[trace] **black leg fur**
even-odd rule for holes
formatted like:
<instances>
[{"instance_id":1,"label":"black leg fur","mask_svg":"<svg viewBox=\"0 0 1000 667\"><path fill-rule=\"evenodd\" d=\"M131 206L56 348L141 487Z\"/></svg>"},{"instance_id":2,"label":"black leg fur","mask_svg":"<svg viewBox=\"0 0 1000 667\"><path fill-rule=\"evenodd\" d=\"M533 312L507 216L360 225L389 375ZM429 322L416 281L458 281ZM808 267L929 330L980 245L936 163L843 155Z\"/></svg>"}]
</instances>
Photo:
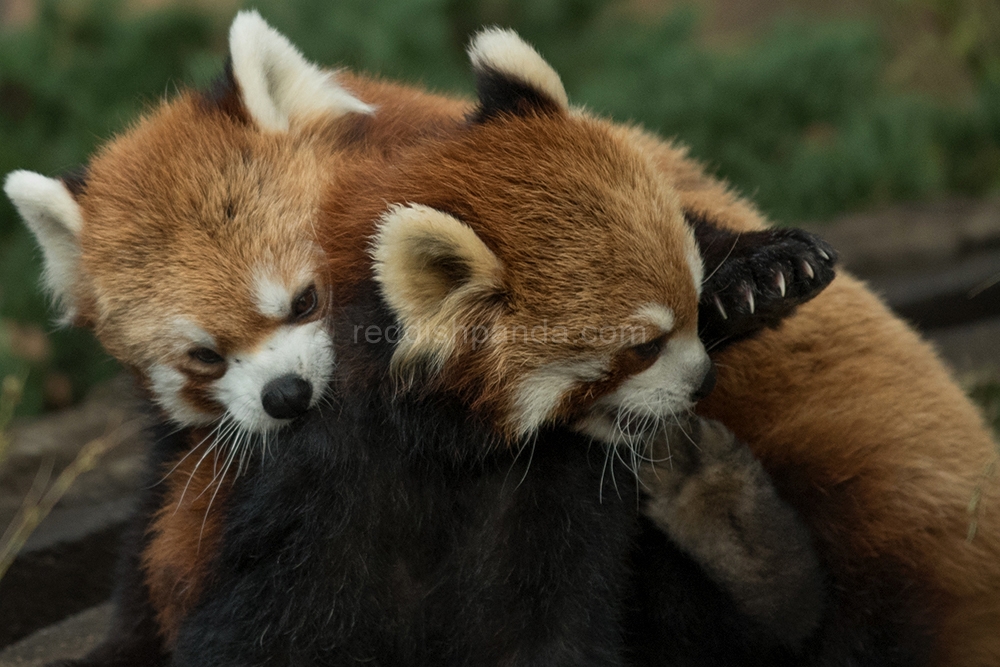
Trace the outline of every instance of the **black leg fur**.
<instances>
[{"instance_id":1,"label":"black leg fur","mask_svg":"<svg viewBox=\"0 0 1000 667\"><path fill-rule=\"evenodd\" d=\"M283 456L238 481L217 578L182 631L174 663L178 667L280 665L303 667L352 663L407 666L490 665L802 665L804 639L815 631L822 609L824 584L809 536L792 511L777 498L766 475L744 446L717 424L684 426L693 444L645 474L642 493L624 465L606 473L603 449L563 430L542 433L530 452L448 455L483 438L431 405L423 404L379 420L374 410L336 406L328 415L312 414L299 428L281 435ZM649 494L645 516L636 515L639 493ZM362 422L343 421L350 414L365 415ZM652 453L663 459L663 446Z\"/></svg>"},{"instance_id":2,"label":"black leg fur","mask_svg":"<svg viewBox=\"0 0 1000 667\"><path fill-rule=\"evenodd\" d=\"M666 564L679 560L667 552L674 547L688 555L721 590L709 596L735 606L748 623L729 623L727 643L714 640L714 652L728 645L731 652L724 664L752 664L752 655L768 655L777 662L781 655L794 656L818 629L824 608L825 581L810 533L793 509L778 497L771 480L745 444L739 441L722 424L693 417L655 441L650 463L642 469L641 480L647 499L643 515L674 543L670 547L654 537L646 536L642 557L649 561L647 585L661 591L671 591L674 574L669 567L654 567L661 556ZM714 620L703 615L713 604L686 612L690 616L703 616L702 624L695 626L673 613L679 601L669 596L648 608L671 627L666 634L682 640L661 646L660 660L671 665L705 658L704 645L697 641L695 651L688 655L680 648L694 642L699 632L727 623L725 613L714 613Z\"/></svg>"},{"instance_id":3,"label":"black leg fur","mask_svg":"<svg viewBox=\"0 0 1000 667\"><path fill-rule=\"evenodd\" d=\"M816 296L834 279L837 252L818 236L800 229L786 228L737 233L714 225L703 217L689 217L704 263L705 276L699 310L699 335L709 352L715 352L730 344L746 339L769 327L776 327L800 305Z\"/></svg>"}]
</instances>

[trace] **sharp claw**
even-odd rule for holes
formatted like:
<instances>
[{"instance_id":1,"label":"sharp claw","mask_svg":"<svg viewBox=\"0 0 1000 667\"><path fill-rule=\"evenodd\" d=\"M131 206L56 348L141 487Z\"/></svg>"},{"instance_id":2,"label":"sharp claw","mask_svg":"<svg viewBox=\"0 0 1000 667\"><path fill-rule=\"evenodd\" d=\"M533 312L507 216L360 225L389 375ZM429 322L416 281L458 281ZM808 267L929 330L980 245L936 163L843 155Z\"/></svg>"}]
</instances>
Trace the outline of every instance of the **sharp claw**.
<instances>
[{"instance_id":1,"label":"sharp claw","mask_svg":"<svg viewBox=\"0 0 1000 667\"><path fill-rule=\"evenodd\" d=\"M783 298L786 294L786 283L785 278L782 271L779 270L777 273L777 285L781 295Z\"/></svg>"},{"instance_id":2,"label":"sharp claw","mask_svg":"<svg viewBox=\"0 0 1000 667\"><path fill-rule=\"evenodd\" d=\"M749 310L752 315L755 311L755 301L753 295L752 290L750 286L745 286L745 290L748 302Z\"/></svg>"},{"instance_id":3,"label":"sharp claw","mask_svg":"<svg viewBox=\"0 0 1000 667\"><path fill-rule=\"evenodd\" d=\"M728 317L727 314L721 302L721 301L716 294L713 298L716 305L723 319L727 321Z\"/></svg>"},{"instance_id":4,"label":"sharp claw","mask_svg":"<svg viewBox=\"0 0 1000 667\"><path fill-rule=\"evenodd\" d=\"M814 278L815 274L813 269L809 262L803 259L802 264L803 269L810 279Z\"/></svg>"},{"instance_id":5,"label":"sharp claw","mask_svg":"<svg viewBox=\"0 0 1000 667\"><path fill-rule=\"evenodd\" d=\"M829 261L830 259L830 255L821 248L817 248L817 251L820 256L825 260Z\"/></svg>"}]
</instances>

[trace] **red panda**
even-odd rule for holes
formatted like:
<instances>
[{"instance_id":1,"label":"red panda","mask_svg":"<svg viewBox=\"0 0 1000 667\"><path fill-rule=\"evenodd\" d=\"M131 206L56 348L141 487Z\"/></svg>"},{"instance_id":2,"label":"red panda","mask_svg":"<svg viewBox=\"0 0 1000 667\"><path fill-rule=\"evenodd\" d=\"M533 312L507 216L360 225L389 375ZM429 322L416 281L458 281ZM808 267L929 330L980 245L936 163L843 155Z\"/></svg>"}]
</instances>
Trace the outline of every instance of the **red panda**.
<instances>
[{"instance_id":1,"label":"red panda","mask_svg":"<svg viewBox=\"0 0 1000 667\"><path fill-rule=\"evenodd\" d=\"M140 274L137 261L128 265L136 279L160 299L172 298L179 304L195 301L193 292L169 292L170 279L176 282L192 267L199 267L201 262L213 263L225 258L228 250L239 259L252 265L255 258L270 255L276 264L294 273L297 264L308 272L308 262L280 245L300 236L302 226L288 226L282 219L282 226L271 235L271 231L252 242L240 225L249 225L254 232L261 232L252 215L233 216L234 199L264 219L267 205L279 219L283 206L290 216L297 214L308 220L308 197L297 189L258 191L256 200L249 196L240 177L277 180L286 174L274 174L274 164L293 165L293 173L301 182L303 173L310 177L302 185L315 184L318 163L328 168L327 154L321 143L329 140L330 127L312 119L316 109L296 110L296 114L308 116L307 123L296 117L275 122L273 111L280 108L282 100L272 100L267 104L245 102L250 87L243 82L259 79L238 52L239 42L250 40L241 30L257 38L274 40L275 35L259 23L245 16L234 24L233 70L228 80L209 97L190 95L167 106L124 137L117 140L91 164L85 186L77 188L77 205L84 205L86 226L100 228L105 220L115 221L124 230L130 206L143 213L143 231L154 241L161 242L165 226L175 236L177 249L184 249L181 242L199 238L191 228L176 224L186 214L199 219L194 231L203 231L216 242L215 252L196 253L193 257L178 251L174 256L183 258L183 263L171 269L167 261L149 272L159 280L150 286L150 276ZM148 574L146 584L160 613L160 627L168 637L179 622L176 611L182 615L192 599L196 599L200 586L198 557L210 552L218 531L216 516L207 513L223 484L208 468L198 466L206 454L179 461L179 471L189 472L188 476L175 475L168 483L153 511L160 517L154 524L155 543L159 545L146 551L143 562ZM711 309L721 308L722 298L727 300L730 315L729 332L740 334L739 315L754 315L744 319L744 324L753 321L768 324L767 317L779 318L789 312L790 307L811 296L828 281L829 276L810 282L811 276L801 275L797 281L794 276L802 273L803 252L813 250L811 239L767 232L757 237L751 234L742 238L726 237L725 253L735 259L742 259L744 253L736 249L749 239L771 242L773 236L784 245L781 250L786 266L769 258L766 266L760 267L765 281L773 281L776 274L782 283L779 295L777 282L771 287L777 298L770 301L758 300L757 311L742 290L751 284L737 284L735 290L712 292ZM121 257L122 243L104 237L98 232L97 241L88 246L92 260L88 266L99 275L95 278L84 278L82 287L73 282L81 279L77 263L57 256L49 262L50 268L69 267L71 276L66 280L51 285L58 296L70 295L70 308L93 297L88 293L100 287L114 293L124 282L109 282L98 273L106 267L97 262L102 252L109 252L114 257ZM76 321L93 324L111 351L119 355L143 376L148 376L135 344L138 338L137 329L118 330L123 320L105 315L102 328L92 322L94 304L87 304L86 314L76 313ZM195 392L190 386L176 394L164 393L161 387L151 383L154 396L175 422L201 424L201 416L191 417L189 409L206 411L201 403L185 404ZM232 290L222 296L219 310L209 309L199 315L199 322L214 332L223 322L214 320L224 305L237 309L262 309L261 304L267 301L255 276L250 292L256 299L252 304L244 293ZM187 198L174 205L159 199L147 203L141 198L149 196L149 179L136 179L151 163L158 168L150 178L163 180L166 173L168 182L179 181L190 188ZM8 191L25 213L29 223L33 222L44 249L49 253L52 249L43 233L38 232L38 222L31 218L32 206L43 208L47 203L45 196L35 196L19 187L18 179L26 178L22 173L11 179ZM456 104L413 93L406 112L412 122L414 110L426 109L427 118L442 118L441 108ZM674 221L676 238L685 249L681 256L690 270L700 270L700 261L685 226ZM185 154L208 158L204 172L194 174L202 179L196 185L182 180L186 166L181 159ZM312 71L282 39L262 50L266 53L292 54L295 67L306 68L306 75ZM242 322L244 339L254 340L268 332L257 322ZM826 271L824 261L831 258L821 248L818 256L812 258L816 272ZM246 173L226 171L237 149ZM210 195L225 191L226 196L199 202L195 188L204 187ZM199 442L217 435L199 428L184 442ZM338 101L353 112L366 112L366 107L358 102L345 103L342 94ZM654 341L637 346L657 353L663 341ZM266 405L267 391L263 388L258 408L272 416ZM372 128L393 127L391 122L365 128L367 141L372 140ZM312 284L319 292L327 286L318 272ZM275 299L276 309L282 309L292 291L286 289L285 299ZM603 416L594 428L608 430L610 421ZM43 179L46 186L62 193L59 183ZM341 109L335 109L326 120L336 124ZM140 147L149 144L153 145L153 156L147 156ZM129 241L139 247L143 239L139 236L130 236ZM238 271L235 259L222 270ZM197 521L178 522L175 517L190 517ZM283 202L282 194L301 201ZM312 308L305 308L307 316L317 315ZM120 171L122 161L130 167L127 171ZM654 313L659 320L665 319L664 312ZM372 83L376 87L392 87L388 84ZM236 184L227 183L227 178L237 178ZM265 421L265 431L275 426ZM233 123L236 128L226 128L225 122ZM275 68L284 75L291 76L290 72ZM234 95L239 92L239 103L234 103ZM691 282L697 289L701 285L692 278ZM59 222L59 215L52 215L52 221ZM750 306L749 313L742 307L748 302ZM196 127L201 129L197 135L191 132ZM131 343L132 347L121 344L122 340ZM807 286L805 291L794 293L803 286ZM308 76L300 75L299 80L308 80ZM253 132L254 127L268 132ZM293 302L290 309L294 314L296 307ZM703 250L712 251L712 247L704 246ZM277 146L265 144L269 139ZM694 338L691 345L700 346ZM216 490L205 494L214 485ZM756 277L746 274L746 280ZM243 361L237 355L235 363ZM529 420L527 428L534 428ZM116 195L114 187L121 188Z\"/></svg>"},{"instance_id":2,"label":"red panda","mask_svg":"<svg viewBox=\"0 0 1000 667\"><path fill-rule=\"evenodd\" d=\"M509 32L487 31L470 48L480 102L467 122L453 123L391 155L355 156L335 172L318 230L335 279L332 319L337 360L332 408L315 410L275 436L282 456L234 483L210 582L176 637L174 665L339 664L354 661L399 665L533 664L624 665L627 656L649 642L673 647L674 627L659 633L630 633L620 626L631 597L626 555L638 529L634 486L618 496L596 460L649 441L689 408L712 368L696 330L702 268L694 236L670 187L641 155L601 121L571 114L557 76L530 48ZM744 662L759 659L751 621L720 641ZM803 532L774 531L765 553L786 537L800 547ZM680 576L651 558L650 578ZM705 590L700 579L681 599L694 600ZM772 568L767 582L783 589L784 574ZM777 614L781 628L803 614ZM629 257L633 262L608 266L607 256ZM769 272L774 294L781 295L781 279ZM732 565L716 558L720 571Z\"/></svg>"},{"instance_id":3,"label":"red panda","mask_svg":"<svg viewBox=\"0 0 1000 667\"><path fill-rule=\"evenodd\" d=\"M203 517L214 501L223 502L219 481L243 465L245 458L260 451L273 431L321 401L333 369L332 345L325 322L331 297L327 260L313 233L321 194L335 154L329 128L346 116L371 114L371 108L347 93L330 74L307 62L289 43L251 14L235 20L227 78L211 90L187 92L151 112L93 156L82 178L60 180L22 171L8 175L4 189L39 242L45 261L44 282L58 304L62 321L91 328L109 353L134 372L156 406L175 427L193 427L152 478L153 483L176 466L191 473L176 487L158 487L155 496L171 506L185 505ZM210 545L215 523L193 519L183 530L162 530L164 548L147 552L150 575L140 585L163 611L163 626L169 624L170 610L197 596L201 567L197 558L201 544ZM239 104L233 104L232 86L244 92Z\"/></svg>"},{"instance_id":4,"label":"red panda","mask_svg":"<svg viewBox=\"0 0 1000 667\"><path fill-rule=\"evenodd\" d=\"M854 650L845 649L841 662L865 664L880 647L900 642L933 665L1000 665L1000 527L996 516L1000 493L996 476L997 445L974 405L963 393L931 347L854 278L843 275L781 328L719 353L719 386L698 411L727 425L759 455L786 498L800 509L820 539L821 551L833 576L837 606L844 614L828 630L831 643L854 631L858 635ZM652 158L662 177L676 188L682 208L692 222L704 220L739 234L767 228L767 221L748 202L711 177L679 147L672 146L638 128L618 127L614 131ZM344 84L368 101L393 112L411 94L346 76ZM451 110L454 118L469 111L466 106ZM910 664L906 654L894 657L899 664Z\"/></svg>"},{"instance_id":5,"label":"red panda","mask_svg":"<svg viewBox=\"0 0 1000 667\"><path fill-rule=\"evenodd\" d=\"M1000 665L1000 514L1000 488L995 472L998 446L974 404L966 397L932 347L896 316L859 281L843 271L824 292L780 327L718 354L718 387L699 407L699 413L724 423L759 456L785 498L798 508L819 538L820 550L834 578L835 605L844 611L839 627L829 629L834 635L846 628L875 628L872 638L903 637L932 665L969 666ZM655 160L664 176L677 183L683 207L693 217L703 216L730 230L756 230L767 226L760 213L694 166L685 153L638 129L622 129ZM865 664L864 644L841 657L843 663Z\"/></svg>"},{"instance_id":6,"label":"red panda","mask_svg":"<svg viewBox=\"0 0 1000 667\"><path fill-rule=\"evenodd\" d=\"M103 148L91 160L83 178L63 181L24 171L9 174L4 188L44 250L46 285L58 303L64 322L90 327L110 354L134 371L162 412L178 426L214 426L213 434L239 448L251 435L266 434L319 401L331 371L330 342L322 322L330 298L325 259L312 234L323 184L330 169L332 146L324 132L343 115L371 113L371 109L346 92L331 76L308 63L284 40L267 39L269 28L261 22L238 20L233 29L245 37L233 42L230 66L247 104L226 107L225 89L185 95L160 107Z\"/></svg>"}]
</instances>

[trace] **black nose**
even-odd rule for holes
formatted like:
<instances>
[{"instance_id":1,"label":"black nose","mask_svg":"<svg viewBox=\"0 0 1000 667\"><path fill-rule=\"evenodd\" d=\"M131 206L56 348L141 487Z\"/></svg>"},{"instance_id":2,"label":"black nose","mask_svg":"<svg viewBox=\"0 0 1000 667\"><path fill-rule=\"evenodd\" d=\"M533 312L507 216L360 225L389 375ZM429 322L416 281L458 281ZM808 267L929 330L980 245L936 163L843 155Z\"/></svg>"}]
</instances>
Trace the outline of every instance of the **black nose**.
<instances>
[{"instance_id":1,"label":"black nose","mask_svg":"<svg viewBox=\"0 0 1000 667\"><path fill-rule=\"evenodd\" d=\"M308 409L312 393L312 386L308 381L296 375L288 374L267 382L262 391L262 403L265 410L271 417L278 419L290 419L300 415Z\"/></svg>"},{"instance_id":2,"label":"black nose","mask_svg":"<svg viewBox=\"0 0 1000 667\"><path fill-rule=\"evenodd\" d=\"M692 399L695 401L699 401L705 398L711 393L715 386L717 377L714 363L711 363L704 377L701 385L692 395Z\"/></svg>"}]
</instances>

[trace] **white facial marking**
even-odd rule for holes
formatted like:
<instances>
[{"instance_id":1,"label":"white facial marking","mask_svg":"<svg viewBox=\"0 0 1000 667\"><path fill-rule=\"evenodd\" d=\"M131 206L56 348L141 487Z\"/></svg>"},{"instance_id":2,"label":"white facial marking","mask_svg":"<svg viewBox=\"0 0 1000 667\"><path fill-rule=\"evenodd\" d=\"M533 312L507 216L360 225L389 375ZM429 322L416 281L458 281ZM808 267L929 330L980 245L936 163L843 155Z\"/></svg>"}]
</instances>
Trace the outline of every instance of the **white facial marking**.
<instances>
[{"instance_id":1,"label":"white facial marking","mask_svg":"<svg viewBox=\"0 0 1000 667\"><path fill-rule=\"evenodd\" d=\"M663 333L668 333L673 330L675 323L675 317L673 311L668 307L657 304L648 304L641 307L636 314L637 319L642 319L647 320L661 329Z\"/></svg>"},{"instance_id":2,"label":"white facial marking","mask_svg":"<svg viewBox=\"0 0 1000 667\"><path fill-rule=\"evenodd\" d=\"M560 78L553 68L529 45L525 42L513 31L497 28L488 28L476 34L467 50L474 69L478 70L488 68L516 78L545 93L563 109L569 109L568 97Z\"/></svg>"},{"instance_id":3,"label":"white facial marking","mask_svg":"<svg viewBox=\"0 0 1000 667\"><path fill-rule=\"evenodd\" d=\"M550 419L566 393L581 383L597 381L604 372L603 364L596 361L583 362L562 363L558 362L546 365L527 376L522 382L516 394L515 405L518 435L524 436L533 432Z\"/></svg>"},{"instance_id":4,"label":"white facial marking","mask_svg":"<svg viewBox=\"0 0 1000 667\"><path fill-rule=\"evenodd\" d=\"M176 316L170 319L170 332L177 337L183 339L184 343L182 344L184 349L195 346L217 349L217 345L213 336L196 324L190 320L181 316Z\"/></svg>"},{"instance_id":5,"label":"white facial marking","mask_svg":"<svg viewBox=\"0 0 1000 667\"><path fill-rule=\"evenodd\" d=\"M290 313L293 294L282 282L269 273L257 272L254 276L254 299L259 312L269 318L278 319L286 319Z\"/></svg>"},{"instance_id":6,"label":"white facial marking","mask_svg":"<svg viewBox=\"0 0 1000 667\"><path fill-rule=\"evenodd\" d=\"M281 376L294 374L309 382L312 387L311 407L315 406L322 396L333 370L334 361L331 337L323 321L319 320L296 326L290 325L281 327L252 352L230 355L227 373L214 384L214 397L225 406L230 416L245 430L259 432L272 430L286 423L267 414L262 405L261 393L267 383Z\"/></svg>"},{"instance_id":7,"label":"white facial marking","mask_svg":"<svg viewBox=\"0 0 1000 667\"><path fill-rule=\"evenodd\" d=\"M622 430L619 417L653 426L690 407L692 393L699 388L710 365L709 358L701 341L693 334L675 336L668 340L661 355L648 369L627 379L611 393L601 398L589 415L576 424L577 429L595 438L614 445L623 442L627 436Z\"/></svg>"},{"instance_id":8,"label":"white facial marking","mask_svg":"<svg viewBox=\"0 0 1000 667\"><path fill-rule=\"evenodd\" d=\"M244 104L257 124L265 130L287 131L291 117L325 114L336 116L351 113L372 114L373 108L354 97L339 85L332 73L324 71L304 58L298 50L282 35L269 26L256 11L241 11L232 22L229 36L230 52L234 76L239 84Z\"/></svg>"},{"instance_id":9,"label":"white facial marking","mask_svg":"<svg viewBox=\"0 0 1000 667\"><path fill-rule=\"evenodd\" d=\"M187 378L184 374L170 366L161 364L155 364L148 371L151 391L155 401L173 421L186 426L205 425L213 421L215 417L200 411L191 406L180 394L187 382Z\"/></svg>"}]
</instances>

